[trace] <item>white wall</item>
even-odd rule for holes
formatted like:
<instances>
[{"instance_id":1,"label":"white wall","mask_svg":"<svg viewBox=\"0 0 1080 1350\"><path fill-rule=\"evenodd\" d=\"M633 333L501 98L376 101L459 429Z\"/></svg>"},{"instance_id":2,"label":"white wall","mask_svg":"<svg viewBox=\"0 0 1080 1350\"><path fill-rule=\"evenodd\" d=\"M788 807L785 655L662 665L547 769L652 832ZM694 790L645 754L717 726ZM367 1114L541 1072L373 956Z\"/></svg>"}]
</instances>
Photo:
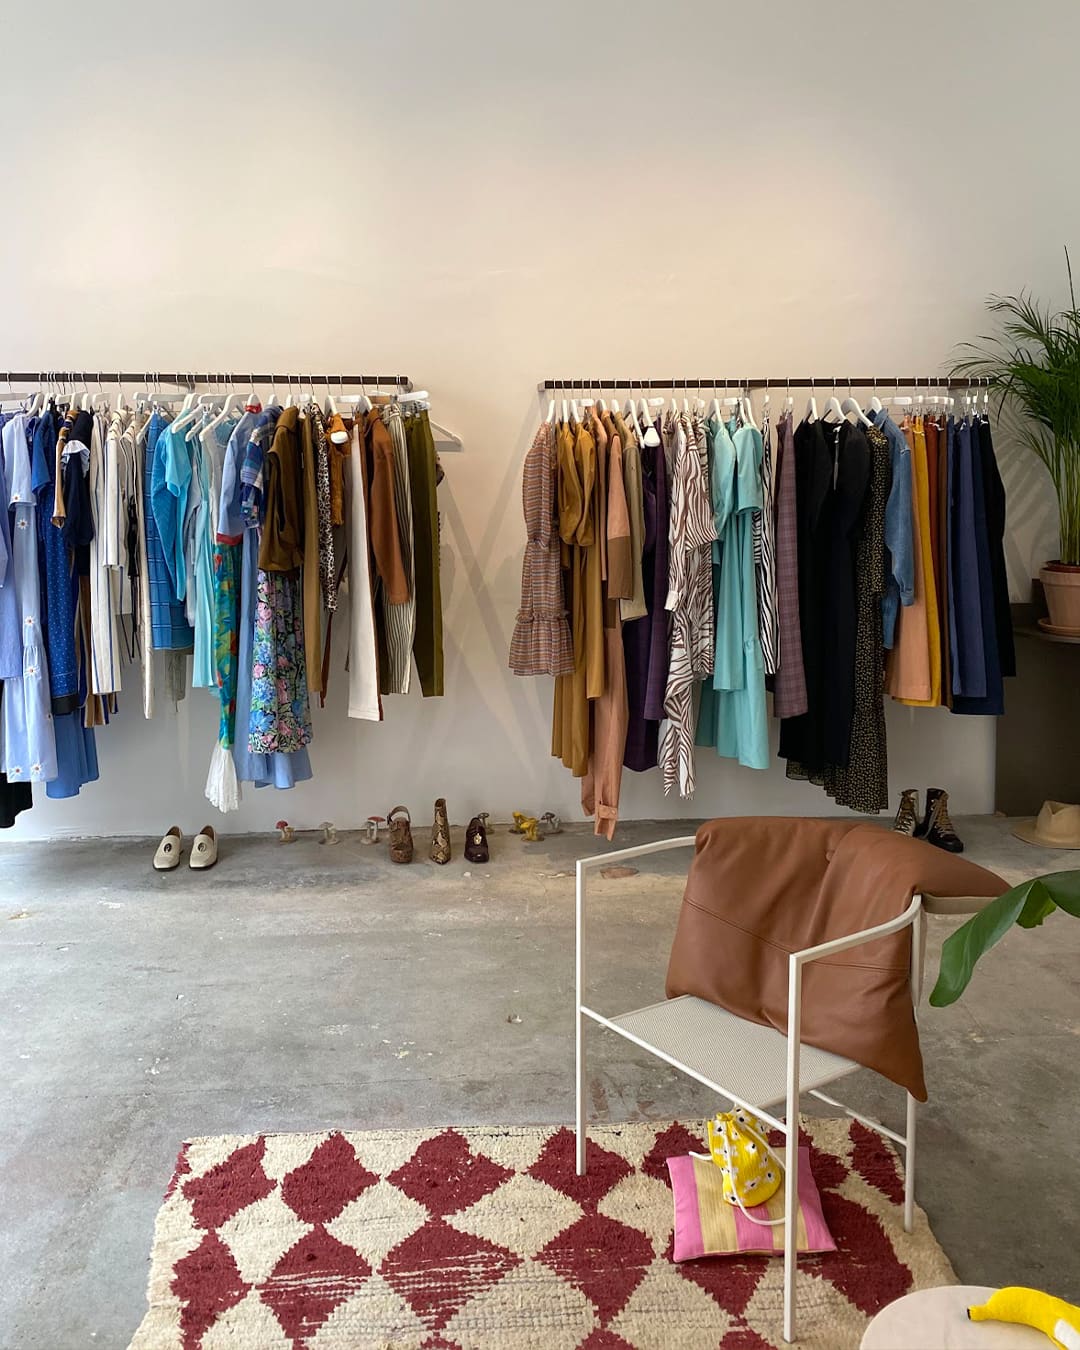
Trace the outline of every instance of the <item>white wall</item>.
<instances>
[{"instance_id":1,"label":"white wall","mask_svg":"<svg viewBox=\"0 0 1080 1350\"><path fill-rule=\"evenodd\" d=\"M537 415L536 381L546 376L943 370L955 343L983 331L985 293L1022 287L1063 296L1062 243L1074 237L1080 191L1068 137L1077 123L1080 8L1069 0L952 5L912 0L900 10L834 0L729 6L698 0L517 6L503 1L183 4L180 8L104 3L26 6L7 16L0 113L5 131L5 208L0 254L4 368L401 369L434 392L437 418L465 439L443 486L447 698L391 700L384 725L348 721L340 660L326 711L315 713L314 782L288 795L252 792L221 828L266 829L282 813L298 824L353 823L404 800L423 821L436 794L446 794L456 821L479 809L576 809L576 784L548 757L550 682L514 679L505 668L521 564L520 467ZM217 712L202 690L147 725L130 693L115 724L98 735L102 780L71 802L40 802L6 838L72 833L155 833L177 820L189 831L214 814L201 797ZM992 808L993 722L891 708L892 786L946 784L960 811ZM828 811L820 790L702 756L694 814ZM1009 463L1013 586L1053 551L1053 515L1041 471ZM623 782L625 816L686 815L687 805L664 798L655 773Z\"/></svg>"}]
</instances>

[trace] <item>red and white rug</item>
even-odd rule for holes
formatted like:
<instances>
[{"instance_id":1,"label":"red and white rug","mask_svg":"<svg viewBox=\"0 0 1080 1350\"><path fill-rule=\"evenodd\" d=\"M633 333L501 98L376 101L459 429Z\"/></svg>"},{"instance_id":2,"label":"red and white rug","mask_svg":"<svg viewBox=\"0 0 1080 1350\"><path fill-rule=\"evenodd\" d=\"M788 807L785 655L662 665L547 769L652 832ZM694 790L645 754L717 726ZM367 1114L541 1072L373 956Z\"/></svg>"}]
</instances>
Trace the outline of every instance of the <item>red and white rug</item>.
<instances>
[{"instance_id":1,"label":"red and white rug","mask_svg":"<svg viewBox=\"0 0 1080 1350\"><path fill-rule=\"evenodd\" d=\"M671 1258L674 1214L665 1158L703 1147L700 1137L676 1122L592 1127L586 1177L575 1176L573 1131L563 1128L478 1128L197 1138L184 1145L156 1223L149 1281L149 1309L130 1350L619 1350L769 1350L782 1344L782 1260L768 1257L725 1257L675 1264ZM801 1257L798 1290L799 1343L822 1350L854 1350L875 1311L912 1289L954 1282L950 1266L919 1210L913 1235L902 1232L902 1172L892 1147L855 1121L811 1120L806 1135L826 1220L839 1247L835 1254Z\"/></svg>"}]
</instances>

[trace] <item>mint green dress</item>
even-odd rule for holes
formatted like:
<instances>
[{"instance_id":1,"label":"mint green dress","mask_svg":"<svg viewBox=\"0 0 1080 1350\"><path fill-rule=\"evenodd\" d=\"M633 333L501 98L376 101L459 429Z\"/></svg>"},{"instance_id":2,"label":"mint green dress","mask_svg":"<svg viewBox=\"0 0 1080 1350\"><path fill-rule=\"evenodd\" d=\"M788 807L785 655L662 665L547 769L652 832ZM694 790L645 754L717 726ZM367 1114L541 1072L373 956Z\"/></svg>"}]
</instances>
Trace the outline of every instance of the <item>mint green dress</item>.
<instances>
[{"instance_id":1,"label":"mint green dress","mask_svg":"<svg viewBox=\"0 0 1080 1350\"><path fill-rule=\"evenodd\" d=\"M756 427L744 426L733 431L711 423L710 456L713 471L712 493L718 536L719 566L714 565L714 585L717 601L715 664L711 690L704 690L696 743L715 746L718 755L736 759L747 768L766 769L770 761L763 656L759 636L753 538L753 513L763 506L761 475L763 444L761 434Z\"/></svg>"}]
</instances>

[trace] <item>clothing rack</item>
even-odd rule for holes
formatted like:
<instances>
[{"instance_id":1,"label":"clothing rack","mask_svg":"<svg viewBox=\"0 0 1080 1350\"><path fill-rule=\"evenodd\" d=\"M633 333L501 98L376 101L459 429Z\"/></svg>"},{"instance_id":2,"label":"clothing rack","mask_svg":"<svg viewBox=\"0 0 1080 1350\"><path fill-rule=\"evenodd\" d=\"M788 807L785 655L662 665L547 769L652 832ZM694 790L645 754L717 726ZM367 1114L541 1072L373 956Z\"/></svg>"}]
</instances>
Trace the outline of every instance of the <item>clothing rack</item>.
<instances>
[{"instance_id":1,"label":"clothing rack","mask_svg":"<svg viewBox=\"0 0 1080 1350\"><path fill-rule=\"evenodd\" d=\"M833 375L826 377L791 377L739 379L707 377L684 377L661 379L545 379L538 387L541 391L585 389L637 389L690 390L714 388L770 389L797 388L822 389L891 387L966 388L989 385L989 380L984 377L960 376L917 376L909 377L887 376L855 377Z\"/></svg>"},{"instance_id":2,"label":"clothing rack","mask_svg":"<svg viewBox=\"0 0 1080 1350\"><path fill-rule=\"evenodd\" d=\"M293 383L300 385L332 386L353 385L395 385L408 392L413 388L408 377L400 374L366 375L361 374L257 373L224 371L212 372L174 372L148 371L122 372L43 370L39 371L0 371L0 381L9 384L20 382L93 384L123 384L142 383L156 385L164 383L184 386L244 383L260 384Z\"/></svg>"}]
</instances>

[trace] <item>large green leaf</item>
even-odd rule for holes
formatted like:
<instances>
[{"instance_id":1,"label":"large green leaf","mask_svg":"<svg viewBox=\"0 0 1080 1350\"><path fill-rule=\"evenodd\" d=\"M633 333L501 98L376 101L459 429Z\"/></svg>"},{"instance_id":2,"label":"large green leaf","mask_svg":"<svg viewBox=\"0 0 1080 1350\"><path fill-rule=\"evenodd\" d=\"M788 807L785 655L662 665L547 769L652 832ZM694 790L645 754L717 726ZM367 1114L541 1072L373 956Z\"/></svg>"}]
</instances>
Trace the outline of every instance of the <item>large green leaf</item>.
<instances>
[{"instance_id":1,"label":"large green leaf","mask_svg":"<svg viewBox=\"0 0 1080 1350\"><path fill-rule=\"evenodd\" d=\"M939 976L929 1000L932 1006L945 1007L956 1001L970 982L976 961L1001 939L1014 923L1026 928L1038 927L1056 907L1080 918L1080 870L1049 874L1023 882L994 900L947 938L943 946Z\"/></svg>"}]
</instances>

